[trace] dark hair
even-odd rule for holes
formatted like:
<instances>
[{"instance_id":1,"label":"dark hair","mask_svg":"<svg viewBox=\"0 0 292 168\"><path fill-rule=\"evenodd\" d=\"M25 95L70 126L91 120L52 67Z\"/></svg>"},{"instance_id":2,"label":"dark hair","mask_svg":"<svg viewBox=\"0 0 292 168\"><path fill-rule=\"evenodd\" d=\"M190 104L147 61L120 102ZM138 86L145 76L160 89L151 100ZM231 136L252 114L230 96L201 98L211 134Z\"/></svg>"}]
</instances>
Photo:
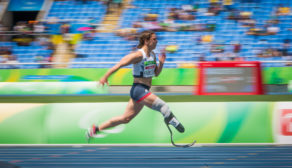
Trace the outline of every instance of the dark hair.
<instances>
[{"instance_id":1,"label":"dark hair","mask_svg":"<svg viewBox=\"0 0 292 168\"><path fill-rule=\"evenodd\" d=\"M145 43L146 39L148 42L148 39L149 41L152 35L152 34L156 34L154 32L150 30L145 30L147 31L144 31L140 34L139 39L139 43L137 47L137 48L141 49L139 48L142 48Z\"/></svg>"}]
</instances>

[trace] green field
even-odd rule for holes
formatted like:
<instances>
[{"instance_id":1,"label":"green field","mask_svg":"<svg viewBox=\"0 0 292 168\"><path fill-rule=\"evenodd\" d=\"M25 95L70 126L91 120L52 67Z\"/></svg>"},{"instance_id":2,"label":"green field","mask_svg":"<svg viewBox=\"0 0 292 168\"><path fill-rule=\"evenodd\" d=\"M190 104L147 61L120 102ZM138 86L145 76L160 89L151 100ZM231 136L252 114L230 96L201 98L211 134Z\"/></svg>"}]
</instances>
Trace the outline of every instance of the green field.
<instances>
[{"instance_id":1,"label":"green field","mask_svg":"<svg viewBox=\"0 0 292 168\"><path fill-rule=\"evenodd\" d=\"M129 96L127 95L87 95L79 96L81 95L73 96L68 95L64 96L59 96L54 95L50 96L0 96L0 103L61 103L84 102L124 102L129 100ZM271 102L284 101L292 101L292 95L226 95L222 96L204 95L160 95L158 96L167 102L247 102L251 102L255 101L260 102L273 101Z\"/></svg>"}]
</instances>

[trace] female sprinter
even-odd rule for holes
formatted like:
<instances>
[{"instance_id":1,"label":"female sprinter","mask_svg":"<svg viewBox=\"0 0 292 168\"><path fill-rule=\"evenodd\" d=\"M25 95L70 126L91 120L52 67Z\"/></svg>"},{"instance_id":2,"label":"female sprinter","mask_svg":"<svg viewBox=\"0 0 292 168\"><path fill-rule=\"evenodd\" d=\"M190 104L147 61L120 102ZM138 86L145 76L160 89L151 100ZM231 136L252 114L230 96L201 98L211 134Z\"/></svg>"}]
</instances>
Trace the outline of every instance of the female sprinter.
<instances>
[{"instance_id":1,"label":"female sprinter","mask_svg":"<svg viewBox=\"0 0 292 168\"><path fill-rule=\"evenodd\" d=\"M156 54L152 51L156 48L157 42L157 38L155 33L151 31L145 31L140 34L139 41L138 50L127 55L121 59L119 63L118 63L107 71L105 75L98 82L103 85L108 83L108 79L111 75L122 67L133 64L133 73L134 81L130 93L130 99L126 107L124 114L113 118L105 122L98 126L94 125L90 128L88 130L86 133L88 140L100 131L109 128L122 124L128 123L141 111L144 106L146 106L154 110L161 112L164 118L165 123L174 126L178 131L182 133L184 132L184 128L180 122L176 118L171 111L168 105L156 95L150 92L151 85L153 76L158 76L162 70L166 57L164 51L159 57L159 65L156 64Z\"/></svg>"}]
</instances>

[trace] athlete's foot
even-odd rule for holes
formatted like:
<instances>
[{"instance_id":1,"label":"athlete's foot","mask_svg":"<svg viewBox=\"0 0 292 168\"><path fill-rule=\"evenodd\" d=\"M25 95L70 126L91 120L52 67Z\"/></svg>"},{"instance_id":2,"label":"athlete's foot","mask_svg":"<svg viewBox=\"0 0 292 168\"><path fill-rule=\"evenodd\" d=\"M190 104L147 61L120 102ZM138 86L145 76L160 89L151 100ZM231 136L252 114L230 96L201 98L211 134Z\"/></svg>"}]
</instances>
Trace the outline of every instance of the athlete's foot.
<instances>
[{"instance_id":1,"label":"athlete's foot","mask_svg":"<svg viewBox=\"0 0 292 168\"><path fill-rule=\"evenodd\" d=\"M96 136L96 134L99 130L98 126L94 125L93 125L89 128L88 129L85 134L88 144L89 143L91 136L92 138L95 134Z\"/></svg>"},{"instance_id":2,"label":"athlete's foot","mask_svg":"<svg viewBox=\"0 0 292 168\"><path fill-rule=\"evenodd\" d=\"M181 133L183 133L185 130L182 124L177 120L175 116L171 113L168 117L165 118L165 123L168 124L172 125L173 126Z\"/></svg>"}]
</instances>

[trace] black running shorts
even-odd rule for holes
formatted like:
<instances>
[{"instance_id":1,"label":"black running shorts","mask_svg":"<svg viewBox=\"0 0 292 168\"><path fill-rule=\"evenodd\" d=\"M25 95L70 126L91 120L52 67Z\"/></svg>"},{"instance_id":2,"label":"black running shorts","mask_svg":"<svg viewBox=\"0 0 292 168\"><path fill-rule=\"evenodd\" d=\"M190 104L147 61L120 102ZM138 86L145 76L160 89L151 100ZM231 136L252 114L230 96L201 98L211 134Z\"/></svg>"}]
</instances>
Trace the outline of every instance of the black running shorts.
<instances>
[{"instance_id":1,"label":"black running shorts","mask_svg":"<svg viewBox=\"0 0 292 168\"><path fill-rule=\"evenodd\" d=\"M140 102L141 101L151 94L150 90L149 92L150 87L144 84L138 83L134 83L132 86L132 87L130 91L130 95L133 100L137 102Z\"/></svg>"}]
</instances>

